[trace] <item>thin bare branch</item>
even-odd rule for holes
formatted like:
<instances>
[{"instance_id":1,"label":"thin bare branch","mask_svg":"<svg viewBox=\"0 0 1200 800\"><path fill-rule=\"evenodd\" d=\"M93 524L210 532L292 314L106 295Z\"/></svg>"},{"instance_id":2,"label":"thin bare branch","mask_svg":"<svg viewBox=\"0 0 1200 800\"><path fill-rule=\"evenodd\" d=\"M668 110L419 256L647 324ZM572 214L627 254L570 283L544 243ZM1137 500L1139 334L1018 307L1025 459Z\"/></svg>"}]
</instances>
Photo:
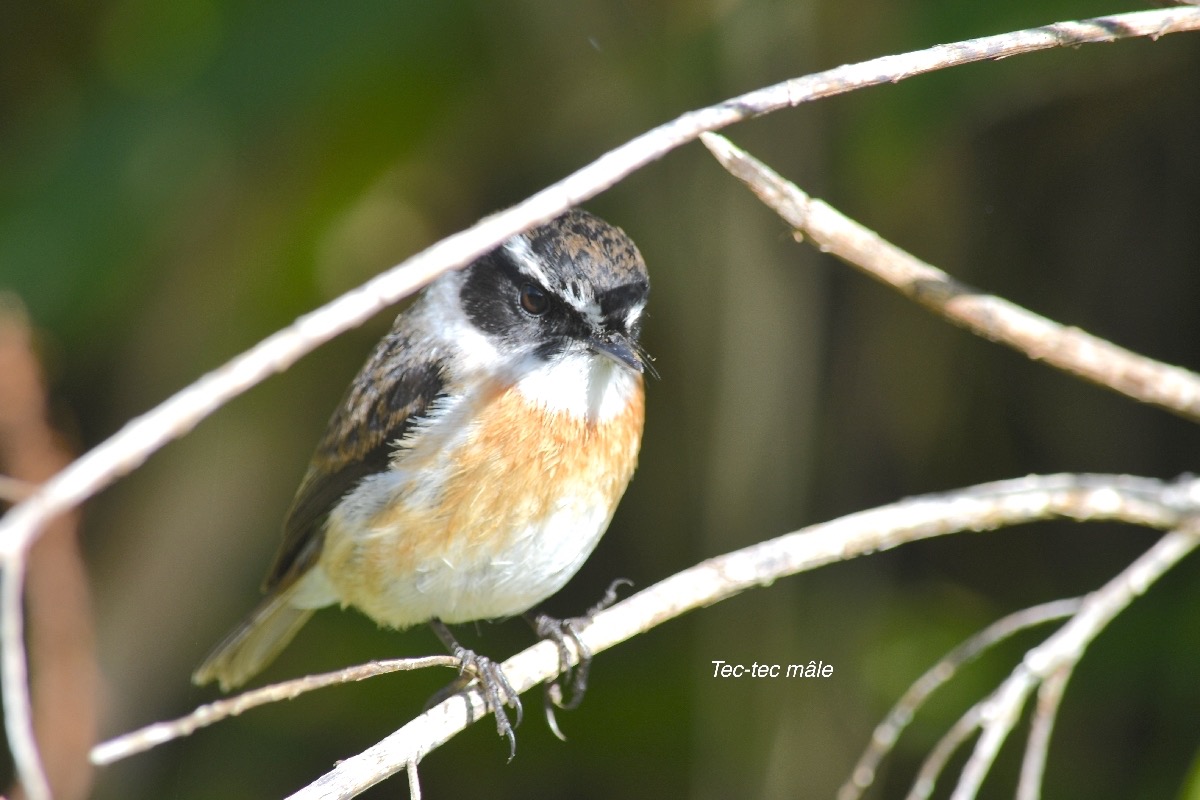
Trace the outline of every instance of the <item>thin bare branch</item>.
<instances>
[{"instance_id":1,"label":"thin bare branch","mask_svg":"<svg viewBox=\"0 0 1200 800\"><path fill-rule=\"evenodd\" d=\"M583 645L596 654L690 610L711 605L747 589L770 584L782 577L909 542L965 530L980 531L1054 517L1081 520L1114 519L1159 528L1177 527L1187 517L1200 511L1200 479L1171 484L1126 476L1058 475L1029 477L977 486L954 492L914 498L817 525L706 561L675 575L597 614L579 634ZM350 798L417 761L487 713L477 690L437 705L364 752L341 761L333 770L292 796L292 800ZM507 660L501 667L519 694L556 675L560 667L558 648L544 640Z\"/></svg>"},{"instance_id":2,"label":"thin bare branch","mask_svg":"<svg viewBox=\"0 0 1200 800\"><path fill-rule=\"evenodd\" d=\"M418 768L417 762L411 761L406 766L410 795L410 800L421 800L421 790L419 781Z\"/></svg>"},{"instance_id":3,"label":"thin bare branch","mask_svg":"<svg viewBox=\"0 0 1200 800\"><path fill-rule=\"evenodd\" d=\"M939 740L931 750L922 764L913 785L905 796L905 800L928 800L936 786L937 781L951 757L981 726L984 712L984 701L980 701L967 710Z\"/></svg>"},{"instance_id":4,"label":"thin bare branch","mask_svg":"<svg viewBox=\"0 0 1200 800\"><path fill-rule=\"evenodd\" d=\"M201 706L186 716L174 720L156 723L103 742L92 749L91 762L97 765L107 765L181 737L187 736L200 729L264 704L292 699L310 691L335 685L359 681L380 675L439 666L457 669L460 665L458 659L447 654L425 657L374 661L365 664L269 685Z\"/></svg>"},{"instance_id":5,"label":"thin bare branch","mask_svg":"<svg viewBox=\"0 0 1200 800\"><path fill-rule=\"evenodd\" d=\"M14 764L18 766L20 784L29 800L50 800L51 796L48 782L37 747L29 692L22 606L26 555L25 551L17 551L6 557L3 578L0 582L0 608L3 614L3 623L0 627L0 641L3 672L2 696L5 713L5 727Z\"/></svg>"},{"instance_id":6,"label":"thin bare branch","mask_svg":"<svg viewBox=\"0 0 1200 800\"><path fill-rule=\"evenodd\" d=\"M1073 665L1063 665L1047 676L1039 688L1038 699L1030 725L1030 731L1023 759L1016 795L1017 800L1039 800L1051 737L1066 686L1073 672Z\"/></svg>"},{"instance_id":7,"label":"thin bare branch","mask_svg":"<svg viewBox=\"0 0 1200 800\"><path fill-rule=\"evenodd\" d=\"M993 341L1005 344L1030 357L1142 402L1154 404L1193 421L1200 421L1200 374L1151 359L1073 327L1066 327L1005 300L960 283L944 272L912 256L820 200L811 197L720 135L707 133L701 138L721 164L794 228L822 249L899 291L956 324Z\"/></svg>"},{"instance_id":8,"label":"thin bare branch","mask_svg":"<svg viewBox=\"0 0 1200 800\"><path fill-rule=\"evenodd\" d=\"M952 800L973 800L1032 689L1055 672L1074 668L1089 645L1114 618L1180 560L1200 545L1200 521L1191 519L1178 529L1163 536L1156 544L1103 587L1089 596L1078 614L1045 642L1028 652L1023 662L986 701L982 734L951 796Z\"/></svg>"},{"instance_id":9,"label":"thin bare branch","mask_svg":"<svg viewBox=\"0 0 1200 800\"><path fill-rule=\"evenodd\" d=\"M958 670L998 643L1024 630L1072 615L1078 610L1082 603L1080 597L1049 602L1012 613L995 622L957 646L914 682L874 731L870 744L857 763L849 780L839 789L838 800L857 800L873 782L880 762L892 749L899 736L931 694L954 677Z\"/></svg>"}]
</instances>

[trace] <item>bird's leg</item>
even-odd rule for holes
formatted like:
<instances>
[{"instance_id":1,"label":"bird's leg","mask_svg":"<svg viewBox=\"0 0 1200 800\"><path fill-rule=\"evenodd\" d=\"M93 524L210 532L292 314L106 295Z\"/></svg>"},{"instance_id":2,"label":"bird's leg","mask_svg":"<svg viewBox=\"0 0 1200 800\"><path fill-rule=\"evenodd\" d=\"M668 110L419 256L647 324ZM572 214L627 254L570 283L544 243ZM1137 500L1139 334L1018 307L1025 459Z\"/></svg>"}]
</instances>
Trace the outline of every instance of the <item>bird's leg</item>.
<instances>
[{"instance_id":1,"label":"bird's leg","mask_svg":"<svg viewBox=\"0 0 1200 800\"><path fill-rule=\"evenodd\" d=\"M526 620L531 624L538 636L554 642L559 652L560 673L557 678L545 684L544 703L548 721L552 731L558 738L566 740L557 724L554 709L572 710L580 705L586 692L587 682L593 655L589 648L584 644L579 635L580 630L590 623L593 617L616 602L618 586L633 584L627 579L622 578L614 581L599 602L587 610L583 616L563 619L554 618L544 614L524 614ZM578 654L578 665L572 666L568 639ZM567 682L571 685L569 699L565 699L564 686Z\"/></svg>"},{"instance_id":2,"label":"bird's leg","mask_svg":"<svg viewBox=\"0 0 1200 800\"><path fill-rule=\"evenodd\" d=\"M478 679L486 708L494 713L498 734L508 739L510 746L510 761L515 755L515 728L522 720L523 710L519 695L505 676L499 664L464 647L457 641L444 623L436 618L429 622L432 629L452 655L460 661L460 676L432 696L425 708L431 707L464 689L474 679ZM516 711L516 722L511 724L504 709L505 704L511 706Z\"/></svg>"}]
</instances>

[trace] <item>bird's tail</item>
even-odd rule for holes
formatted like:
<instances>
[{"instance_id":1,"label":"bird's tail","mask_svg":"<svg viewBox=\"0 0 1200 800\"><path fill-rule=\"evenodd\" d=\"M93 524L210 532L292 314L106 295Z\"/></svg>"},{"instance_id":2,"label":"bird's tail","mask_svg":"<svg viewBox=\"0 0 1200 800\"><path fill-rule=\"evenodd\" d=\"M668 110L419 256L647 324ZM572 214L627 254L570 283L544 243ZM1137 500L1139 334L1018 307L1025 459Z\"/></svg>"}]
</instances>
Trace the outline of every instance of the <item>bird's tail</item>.
<instances>
[{"instance_id":1,"label":"bird's tail","mask_svg":"<svg viewBox=\"0 0 1200 800\"><path fill-rule=\"evenodd\" d=\"M312 615L314 609L295 608L289 601L291 592L284 591L272 594L263 600L250 617L233 630L213 651L192 675L193 682L200 686L216 680L224 692L242 685L263 669L280 653Z\"/></svg>"}]
</instances>

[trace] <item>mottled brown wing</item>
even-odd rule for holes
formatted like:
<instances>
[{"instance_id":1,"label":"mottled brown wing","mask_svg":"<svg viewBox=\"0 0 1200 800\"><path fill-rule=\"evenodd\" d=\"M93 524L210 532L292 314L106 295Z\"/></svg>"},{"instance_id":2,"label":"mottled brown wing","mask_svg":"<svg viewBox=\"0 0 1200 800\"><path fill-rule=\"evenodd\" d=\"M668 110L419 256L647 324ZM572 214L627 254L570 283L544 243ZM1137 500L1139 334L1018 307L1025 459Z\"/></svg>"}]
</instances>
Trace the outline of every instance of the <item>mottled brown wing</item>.
<instances>
[{"instance_id":1,"label":"mottled brown wing","mask_svg":"<svg viewBox=\"0 0 1200 800\"><path fill-rule=\"evenodd\" d=\"M283 540L263 586L265 592L285 589L316 563L324 543L324 521L336 503L364 477L386 470L397 440L401 439L413 424L427 413L431 403L444 391L445 382L439 362L413 363L408 338L394 330L382 341L345 394L315 452L285 520Z\"/></svg>"}]
</instances>

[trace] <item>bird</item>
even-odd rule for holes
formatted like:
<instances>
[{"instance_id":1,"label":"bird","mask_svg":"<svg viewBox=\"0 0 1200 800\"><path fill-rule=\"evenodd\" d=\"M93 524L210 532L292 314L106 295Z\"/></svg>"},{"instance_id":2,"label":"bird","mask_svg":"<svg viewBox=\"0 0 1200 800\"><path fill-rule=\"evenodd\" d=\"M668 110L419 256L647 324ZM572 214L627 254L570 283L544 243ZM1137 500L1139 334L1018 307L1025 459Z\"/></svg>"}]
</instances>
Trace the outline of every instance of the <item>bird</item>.
<instances>
[{"instance_id":1,"label":"bird","mask_svg":"<svg viewBox=\"0 0 1200 800\"><path fill-rule=\"evenodd\" d=\"M354 607L383 627L401 630L426 623L482 684L485 700L515 752L515 737L501 706L520 708L519 699L495 664L458 644L446 625L521 615L555 593L578 571L604 534L637 465L645 417L644 373L656 374L639 340L650 286L643 255L624 231L581 209L574 209L513 238L463 268L437 277L397 318L351 383L329 421L284 520L282 542L263 583L264 598L249 616L222 640L191 676L200 685L216 681L224 692L245 684L278 655L317 609L328 606Z\"/></svg>"}]
</instances>

